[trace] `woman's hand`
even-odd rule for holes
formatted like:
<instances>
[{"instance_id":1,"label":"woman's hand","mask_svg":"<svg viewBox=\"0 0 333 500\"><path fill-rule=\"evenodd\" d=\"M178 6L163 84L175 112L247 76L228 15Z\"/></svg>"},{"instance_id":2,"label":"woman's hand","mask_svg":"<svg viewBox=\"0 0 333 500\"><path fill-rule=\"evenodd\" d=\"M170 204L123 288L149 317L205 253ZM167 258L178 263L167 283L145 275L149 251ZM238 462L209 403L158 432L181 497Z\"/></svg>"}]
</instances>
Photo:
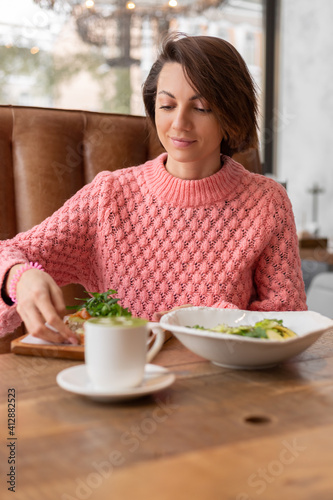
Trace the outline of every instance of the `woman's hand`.
<instances>
[{"instance_id":1,"label":"woman's hand","mask_svg":"<svg viewBox=\"0 0 333 500\"><path fill-rule=\"evenodd\" d=\"M159 311L154 313L153 316L153 321L159 322L159 321L163 315L169 312L183 308L192 307L192 305L190 304L186 304L184 305L175 307L167 311Z\"/></svg>"},{"instance_id":2,"label":"woman's hand","mask_svg":"<svg viewBox=\"0 0 333 500\"><path fill-rule=\"evenodd\" d=\"M78 340L76 336L65 324L62 318L66 313L66 309L62 292L51 276L45 272L37 269L29 269L23 273L18 282L16 289L17 311L24 323L28 332L32 335L51 342L60 343L67 343L78 344ZM23 264L17 264L11 269L7 278L6 291L8 293L11 280L16 271ZM46 323L52 328L47 328Z\"/></svg>"}]
</instances>

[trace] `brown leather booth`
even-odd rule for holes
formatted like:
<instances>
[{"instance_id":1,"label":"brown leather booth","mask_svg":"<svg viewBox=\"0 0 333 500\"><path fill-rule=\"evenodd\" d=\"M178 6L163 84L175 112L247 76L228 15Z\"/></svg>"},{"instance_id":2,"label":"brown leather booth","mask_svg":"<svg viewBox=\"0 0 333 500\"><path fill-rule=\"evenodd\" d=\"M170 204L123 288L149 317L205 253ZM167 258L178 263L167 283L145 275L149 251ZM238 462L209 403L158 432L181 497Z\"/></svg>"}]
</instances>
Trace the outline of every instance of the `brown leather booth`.
<instances>
[{"instance_id":1,"label":"brown leather booth","mask_svg":"<svg viewBox=\"0 0 333 500\"><path fill-rule=\"evenodd\" d=\"M0 239L9 239L19 232L27 230L49 216L80 188L94 178L96 174L103 170L113 170L143 163L163 151L155 132L149 128L145 117L71 110L10 106L0 106ZM257 150L252 150L235 157L251 171L261 172ZM64 292L67 301L73 303L72 298L82 291L72 287L66 287Z\"/></svg>"}]
</instances>

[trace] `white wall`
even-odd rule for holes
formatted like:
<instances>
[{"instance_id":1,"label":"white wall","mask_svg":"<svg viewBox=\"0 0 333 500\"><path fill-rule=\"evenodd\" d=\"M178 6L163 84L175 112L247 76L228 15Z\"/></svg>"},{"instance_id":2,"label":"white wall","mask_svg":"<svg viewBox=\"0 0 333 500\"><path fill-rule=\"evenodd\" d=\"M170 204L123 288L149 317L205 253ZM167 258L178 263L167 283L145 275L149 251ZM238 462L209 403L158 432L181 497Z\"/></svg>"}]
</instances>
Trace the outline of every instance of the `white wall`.
<instances>
[{"instance_id":1,"label":"white wall","mask_svg":"<svg viewBox=\"0 0 333 500\"><path fill-rule=\"evenodd\" d=\"M326 191L319 196L319 234L333 239L333 61L333 34L332 30L333 12L333 0L281 0L281 26L279 83L280 88L278 110L279 120L277 138L277 165L276 174L279 180L287 180L287 190L293 205L298 230L311 228L312 197L307 191L315 182Z\"/></svg>"}]
</instances>

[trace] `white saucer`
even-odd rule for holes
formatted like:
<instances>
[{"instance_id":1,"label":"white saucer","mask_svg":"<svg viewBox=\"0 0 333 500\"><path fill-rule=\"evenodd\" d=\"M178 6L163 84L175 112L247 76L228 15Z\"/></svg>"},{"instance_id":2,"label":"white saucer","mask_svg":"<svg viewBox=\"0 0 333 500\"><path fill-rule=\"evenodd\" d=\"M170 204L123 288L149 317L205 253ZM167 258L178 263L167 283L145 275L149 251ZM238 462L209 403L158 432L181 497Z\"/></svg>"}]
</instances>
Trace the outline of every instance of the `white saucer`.
<instances>
[{"instance_id":1,"label":"white saucer","mask_svg":"<svg viewBox=\"0 0 333 500\"><path fill-rule=\"evenodd\" d=\"M56 379L59 386L68 391L77 394L86 396L97 401L108 402L112 402L132 399L144 396L165 388L172 384L175 379L175 375L164 368L157 365L149 364L145 366L144 378L142 382L139 386L122 390L118 392L103 391L95 389L89 380L85 363L65 369L58 374Z\"/></svg>"}]
</instances>

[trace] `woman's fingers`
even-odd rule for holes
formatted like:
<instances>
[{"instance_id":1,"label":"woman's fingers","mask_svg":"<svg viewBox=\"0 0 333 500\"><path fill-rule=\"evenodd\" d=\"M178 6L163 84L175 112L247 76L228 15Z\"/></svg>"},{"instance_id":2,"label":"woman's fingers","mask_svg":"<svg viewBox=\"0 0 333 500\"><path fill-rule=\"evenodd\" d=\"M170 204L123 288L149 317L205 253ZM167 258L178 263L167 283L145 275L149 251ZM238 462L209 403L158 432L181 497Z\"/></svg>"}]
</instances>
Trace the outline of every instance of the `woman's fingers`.
<instances>
[{"instance_id":1,"label":"woman's fingers","mask_svg":"<svg viewBox=\"0 0 333 500\"><path fill-rule=\"evenodd\" d=\"M165 314L172 311L183 308L192 307L192 305L190 304L186 304L184 305L175 307L170 310L166 311L158 311L153 314L153 321L157 321L158 322L164 314Z\"/></svg>"},{"instance_id":2,"label":"woman's fingers","mask_svg":"<svg viewBox=\"0 0 333 500\"><path fill-rule=\"evenodd\" d=\"M23 273L17 285L17 311L24 322L29 333L35 336L52 342L61 343L70 343L77 344L78 340L74 332L72 332L64 322L62 318L65 313L65 306L61 290L50 275L38 270L32 269Z\"/></svg>"},{"instance_id":3,"label":"woman's fingers","mask_svg":"<svg viewBox=\"0 0 333 500\"><path fill-rule=\"evenodd\" d=\"M78 340L76 336L63 322L61 318L55 319L50 319L54 326L46 322L46 319L42 313L34 306L29 307L29 309L21 311L18 305L18 312L25 324L27 330L31 335L53 343L68 343L77 344Z\"/></svg>"},{"instance_id":4,"label":"woman's fingers","mask_svg":"<svg viewBox=\"0 0 333 500\"><path fill-rule=\"evenodd\" d=\"M51 301L55 309L60 317L63 318L66 314L66 306L61 289L56 285L57 286L51 286L50 289L50 293Z\"/></svg>"},{"instance_id":5,"label":"woman's fingers","mask_svg":"<svg viewBox=\"0 0 333 500\"><path fill-rule=\"evenodd\" d=\"M63 319L59 316L52 303L43 303L39 305L39 309L44 320L43 334L47 334L46 333L45 329L57 335L58 341L63 342L67 342L74 344L78 344L78 339L74 332L71 331L68 326L64 323Z\"/></svg>"},{"instance_id":6,"label":"woman's fingers","mask_svg":"<svg viewBox=\"0 0 333 500\"><path fill-rule=\"evenodd\" d=\"M63 295L59 287L50 286L50 296L51 302L45 300L40 306L40 310L47 323L47 327L52 330L57 331L64 341L71 343L78 344L78 339L76 335L63 321L63 317L66 313L66 308L65 303L63 299Z\"/></svg>"},{"instance_id":7,"label":"woman's fingers","mask_svg":"<svg viewBox=\"0 0 333 500\"><path fill-rule=\"evenodd\" d=\"M35 307L31 307L26 310L20 310L20 306L18 306L18 311L24 323L29 334L36 337L52 342L61 343L61 336L57 333L53 331L45 326L45 320L39 312Z\"/></svg>"}]
</instances>

